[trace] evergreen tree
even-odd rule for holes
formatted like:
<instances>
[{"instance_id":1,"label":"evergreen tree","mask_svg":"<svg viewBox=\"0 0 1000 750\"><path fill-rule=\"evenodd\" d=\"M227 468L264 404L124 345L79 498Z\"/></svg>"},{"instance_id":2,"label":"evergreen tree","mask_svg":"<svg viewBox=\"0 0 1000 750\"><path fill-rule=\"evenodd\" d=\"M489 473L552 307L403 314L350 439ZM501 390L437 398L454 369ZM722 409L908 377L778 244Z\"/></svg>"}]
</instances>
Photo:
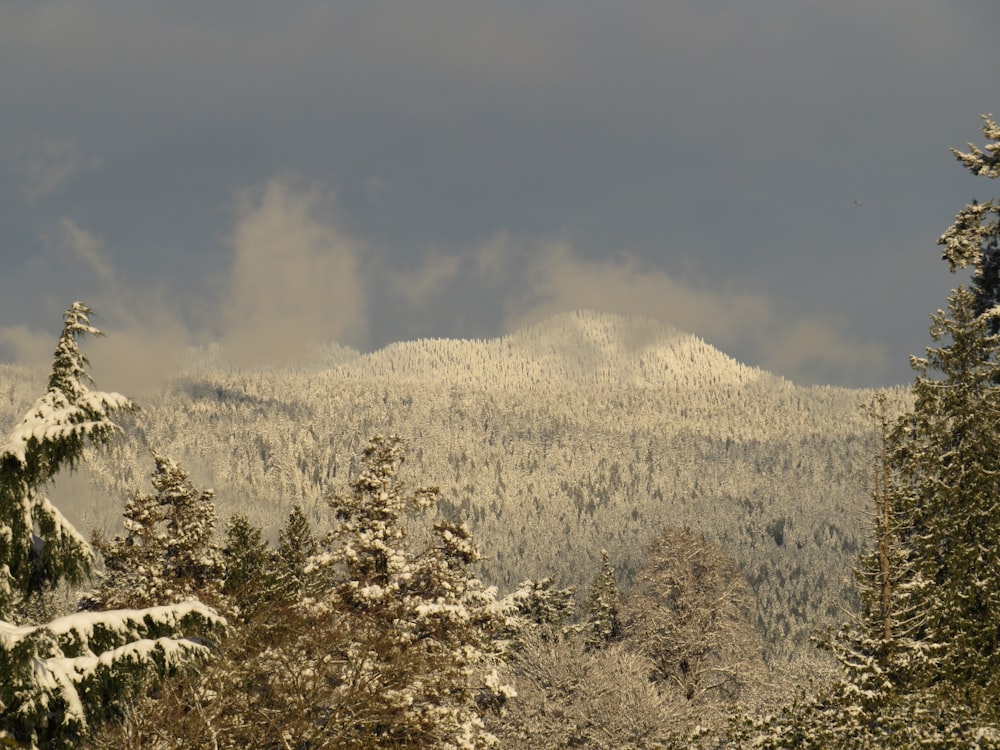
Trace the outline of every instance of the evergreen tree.
<instances>
[{"instance_id":1,"label":"evergreen tree","mask_svg":"<svg viewBox=\"0 0 1000 750\"><path fill-rule=\"evenodd\" d=\"M102 333L88 323L91 310L77 301L65 313L63 330L58 342L47 391L32 407L0 447L0 618L11 619L22 599L54 587L61 581L77 584L90 574L93 563L92 551L86 542L43 494L43 489L63 468L76 468L87 444L103 445L120 429L113 419L114 415L134 410L134 405L123 395L90 390L88 384L92 382L86 370L87 359L78 348L77 339L88 334L98 336Z\"/></svg>"},{"instance_id":2,"label":"evergreen tree","mask_svg":"<svg viewBox=\"0 0 1000 750\"><path fill-rule=\"evenodd\" d=\"M621 626L619 614L619 592L607 550L601 549L602 563L600 571L591 584L586 607L587 625L585 640L587 647L592 649L601 648L621 637Z\"/></svg>"},{"instance_id":3,"label":"evergreen tree","mask_svg":"<svg viewBox=\"0 0 1000 750\"><path fill-rule=\"evenodd\" d=\"M572 628L568 623L572 620L576 609L574 588L556 588L554 578L546 577L538 580L526 580L520 583L517 589L505 597L505 601L511 609L513 614L512 622L515 638L517 631L541 629L545 637L567 635Z\"/></svg>"},{"instance_id":4,"label":"evergreen tree","mask_svg":"<svg viewBox=\"0 0 1000 750\"><path fill-rule=\"evenodd\" d=\"M256 609L275 595L274 555L263 538L261 529L252 525L247 517L237 513L229 519L226 531L226 542L223 552L226 572L222 591L237 609L242 619L252 616Z\"/></svg>"},{"instance_id":5,"label":"evergreen tree","mask_svg":"<svg viewBox=\"0 0 1000 750\"><path fill-rule=\"evenodd\" d=\"M1000 310L993 301L998 291L992 270L997 234L997 205L993 201L968 205L938 241L952 273L971 266L972 286L960 285L950 293L947 310L932 314L931 337L935 345L928 347L924 358L913 357L915 406L897 428L894 461L900 469L904 507L913 522L905 537L916 573L934 585L924 588L923 610L928 614L922 638L946 651L933 681L945 680L963 704L996 711L990 694L1000 687L1000 520L996 512L996 499L1000 494L1000 362L998 358ZM970 153L954 153L974 174L997 178L1000 128L988 117L982 130L992 142L984 152L973 146Z\"/></svg>"},{"instance_id":6,"label":"evergreen tree","mask_svg":"<svg viewBox=\"0 0 1000 750\"><path fill-rule=\"evenodd\" d=\"M397 747L480 747L491 743L480 716L480 705L493 705L504 690L488 661L491 640L500 612L493 590L484 588L466 569L478 556L464 527L446 522L436 525L432 547L419 556L410 550L404 520L407 510L426 511L437 505L437 488L407 489L398 476L405 457L401 438L374 436L364 453L360 475L350 484L350 492L332 496L328 502L338 524L310 568L331 579L330 604L340 613L350 640L348 655L335 679L343 685L344 704L333 709L343 715L341 747L370 747L376 744Z\"/></svg>"},{"instance_id":7,"label":"evergreen tree","mask_svg":"<svg viewBox=\"0 0 1000 750\"><path fill-rule=\"evenodd\" d=\"M137 493L128 499L123 512L125 535L106 540L98 531L93 534L93 545L104 559L104 570L100 588L82 603L85 609L147 606L164 601L169 588L166 555L166 537L163 529L164 509L154 495Z\"/></svg>"},{"instance_id":8,"label":"evergreen tree","mask_svg":"<svg viewBox=\"0 0 1000 750\"><path fill-rule=\"evenodd\" d=\"M88 604L98 608L148 606L182 601L193 598L215 598L219 592L225 575L222 557L214 539L216 520L213 492L208 490L199 493L193 486L186 472L171 459L155 455L156 469L150 480L157 494L136 495L127 502L125 510L126 535L106 542L96 536L95 545L104 559L106 572L103 584Z\"/></svg>"},{"instance_id":9,"label":"evergreen tree","mask_svg":"<svg viewBox=\"0 0 1000 750\"><path fill-rule=\"evenodd\" d=\"M303 591L307 582L306 569L310 559L318 553L318 544L301 506L294 505L284 526L279 533L279 542L275 559L276 567L276 579L275 584L280 595L290 600L296 600Z\"/></svg>"},{"instance_id":10,"label":"evergreen tree","mask_svg":"<svg viewBox=\"0 0 1000 750\"><path fill-rule=\"evenodd\" d=\"M190 656L207 654L206 645L189 636L206 633L223 624L213 611L198 602L141 610L79 613L41 624L16 626L7 622L24 598L53 587L60 581L79 582L91 569L94 554L87 543L40 491L61 469L76 467L87 443L104 444L120 429L111 416L134 408L130 401L119 394L89 391L86 359L77 348L76 339L85 334L101 335L89 322L90 309L76 302L66 313L47 393L38 400L0 448L0 618L0 742L15 742L31 748L75 748L89 725L115 718L125 700L145 688L151 680L189 663Z\"/></svg>"},{"instance_id":11,"label":"evergreen tree","mask_svg":"<svg viewBox=\"0 0 1000 750\"><path fill-rule=\"evenodd\" d=\"M1000 276L1000 204L993 201L969 203L938 241L952 274L969 268L972 281L952 289L946 310L934 312L925 357L912 357L914 406L890 431L883 414L877 432L883 452L875 496L874 547L860 559L859 578L862 607L857 621L844 627L834 645L846 676L831 692L791 709L769 723L753 741L761 747L935 747L1000 748L1000 709L995 699L1000 686L1000 516L996 515L1000 486ZM1000 127L988 116L982 129L990 143L982 150L970 144L970 152L952 151L973 174L994 179L1000 175Z\"/></svg>"}]
</instances>

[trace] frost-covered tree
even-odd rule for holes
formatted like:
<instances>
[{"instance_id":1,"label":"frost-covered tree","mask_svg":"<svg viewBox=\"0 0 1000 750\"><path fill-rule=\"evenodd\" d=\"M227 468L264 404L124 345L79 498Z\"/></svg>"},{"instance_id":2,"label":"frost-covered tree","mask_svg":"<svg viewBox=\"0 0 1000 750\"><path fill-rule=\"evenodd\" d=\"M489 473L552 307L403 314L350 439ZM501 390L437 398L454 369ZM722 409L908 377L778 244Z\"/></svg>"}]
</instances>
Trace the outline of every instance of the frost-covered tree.
<instances>
[{"instance_id":1,"label":"frost-covered tree","mask_svg":"<svg viewBox=\"0 0 1000 750\"><path fill-rule=\"evenodd\" d=\"M525 633L510 665L518 695L510 701L508 712L489 723L504 748L566 748L579 747L612 750L633 750L692 746L681 741L686 716L682 708L662 695L648 679L651 666L647 657L625 649L621 644L612 644L600 649L588 649L580 638L573 637L556 639L544 636L544 631L536 629Z\"/></svg>"},{"instance_id":2,"label":"frost-covered tree","mask_svg":"<svg viewBox=\"0 0 1000 750\"><path fill-rule=\"evenodd\" d=\"M473 747L489 745L491 737L484 729L478 705L494 703L504 692L489 664L490 642L501 612L492 589L486 589L466 568L478 558L466 528L446 521L435 526L433 545L422 553L412 551L403 520L408 511L427 511L438 502L437 488L407 489L398 475L405 456L401 438L375 436L364 451L360 472L346 494L334 494L329 501L337 526L325 542L325 551L314 560L313 567L332 581L328 603L343 616L351 641L336 677L351 700L333 709L341 717L342 747L369 747L376 744L398 747Z\"/></svg>"},{"instance_id":3,"label":"frost-covered tree","mask_svg":"<svg viewBox=\"0 0 1000 750\"><path fill-rule=\"evenodd\" d=\"M588 648L600 648L620 638L622 633L619 609L620 605L620 597L614 571L607 550L601 550L602 562L601 569L591 584L586 605L586 619L585 637Z\"/></svg>"},{"instance_id":4,"label":"frost-covered tree","mask_svg":"<svg viewBox=\"0 0 1000 750\"><path fill-rule=\"evenodd\" d=\"M721 548L690 532L668 529L656 537L648 548L646 561L636 575L636 584L624 601L622 608L623 630L627 645L648 656L652 665L650 678L706 714L729 707L747 695L763 669L762 644L755 629L749 587L743 574Z\"/></svg>"},{"instance_id":5,"label":"frost-covered tree","mask_svg":"<svg viewBox=\"0 0 1000 750\"><path fill-rule=\"evenodd\" d=\"M64 327L57 346L47 391L31 408L0 447L0 618L11 619L22 599L42 592L64 581L73 584L81 582L92 571L93 555L88 544L45 496L44 489L62 469L77 467L87 443L100 445L107 442L119 429L113 418L116 414L131 411L134 405L121 394L90 390L91 379L86 369L88 362L78 347L76 340L85 335L103 335L89 323L90 310L77 301L64 314Z\"/></svg>"},{"instance_id":6,"label":"frost-covered tree","mask_svg":"<svg viewBox=\"0 0 1000 750\"><path fill-rule=\"evenodd\" d=\"M187 473L172 459L155 455L156 468L151 478L156 494L137 494L128 501L124 510L126 534L106 541L95 535L95 546L103 557L105 568L103 584L89 602L91 606L103 608L148 606L178 602L194 598L215 599L223 583L225 572L221 553L215 541L216 516L212 490L195 490Z\"/></svg>"},{"instance_id":7,"label":"frost-covered tree","mask_svg":"<svg viewBox=\"0 0 1000 750\"><path fill-rule=\"evenodd\" d=\"M503 600L509 615L505 621L505 634L509 640L512 648L516 649L525 634L536 634L540 637L556 640L575 633L578 628L570 622L576 612L575 591L572 587L558 588L552 576L536 580L523 580L514 591L506 595Z\"/></svg>"},{"instance_id":8,"label":"frost-covered tree","mask_svg":"<svg viewBox=\"0 0 1000 750\"><path fill-rule=\"evenodd\" d=\"M89 725L116 717L120 700L143 689L154 677L172 671L208 649L191 635L201 635L222 624L213 611L196 602L161 608L76 614L39 624L16 625L7 622L24 599L63 582L79 583L91 570L94 555L88 543L44 496L43 491L61 469L76 467L87 444L103 445L120 429L112 417L135 407L121 394L91 391L86 359L77 346L77 339L84 334L101 335L89 322L90 309L75 302L66 313L46 394L38 399L0 448L0 722L0 741L13 741L32 748L75 748Z\"/></svg>"}]
</instances>

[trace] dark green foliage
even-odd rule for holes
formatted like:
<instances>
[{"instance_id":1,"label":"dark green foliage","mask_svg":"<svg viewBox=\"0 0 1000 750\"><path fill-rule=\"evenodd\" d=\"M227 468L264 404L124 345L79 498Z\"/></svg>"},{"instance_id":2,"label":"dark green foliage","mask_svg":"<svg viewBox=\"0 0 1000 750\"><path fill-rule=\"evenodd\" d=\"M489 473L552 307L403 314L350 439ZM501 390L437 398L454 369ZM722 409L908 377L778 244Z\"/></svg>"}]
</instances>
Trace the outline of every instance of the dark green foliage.
<instances>
[{"instance_id":1,"label":"dark green foliage","mask_svg":"<svg viewBox=\"0 0 1000 750\"><path fill-rule=\"evenodd\" d=\"M60 618L43 626L12 629L0 622L0 726L18 740L44 750L65 750L78 747L88 727L118 718L123 704L160 678L188 665L192 656L206 656L209 650L199 641L178 637L190 633L209 635L222 627L214 612L203 605L193 602L173 607L121 613L86 613Z\"/></svg>"},{"instance_id":2,"label":"dark green foliage","mask_svg":"<svg viewBox=\"0 0 1000 750\"><path fill-rule=\"evenodd\" d=\"M78 350L77 339L87 334L102 335L88 323L91 310L77 301L64 314L64 326L58 344L46 394L38 399L0 448L0 540L0 618L11 618L21 599L52 589L62 581L78 584L91 572L93 557L87 544L42 493L42 489L64 468L75 468L87 444L105 444L119 428L111 417L136 408L129 400L119 394L90 391L86 357Z\"/></svg>"},{"instance_id":3,"label":"dark green foliage","mask_svg":"<svg viewBox=\"0 0 1000 750\"><path fill-rule=\"evenodd\" d=\"M318 543L300 505L296 505L292 509L284 526L279 533L279 542L275 558L276 572L276 593L291 600L297 599L303 591L307 582L306 567L310 558L318 553Z\"/></svg>"},{"instance_id":4,"label":"dark green foliage","mask_svg":"<svg viewBox=\"0 0 1000 750\"><path fill-rule=\"evenodd\" d=\"M47 392L36 403L0 448L0 740L43 750L77 748L89 727L119 717L123 704L159 678L188 664L192 656L207 654L207 647L192 636L207 636L225 625L212 610L197 602L142 610L76 613L38 625L17 626L4 621L23 608L26 598L55 587L61 582L76 583L90 572L94 555L88 544L40 492L63 468L75 468L88 444L104 445L119 428L111 415L135 409L129 400L118 394L89 391L85 358L76 347L77 336L100 333L88 323L89 309L77 302L67 311ZM137 538L147 538L152 533L146 506L133 505L130 516Z\"/></svg>"},{"instance_id":5,"label":"dark green foliage","mask_svg":"<svg viewBox=\"0 0 1000 750\"><path fill-rule=\"evenodd\" d=\"M261 529L252 525L245 516L236 513L227 524L226 542L223 552L226 572L222 591L233 603L242 617L249 617L261 606L275 596L274 555L262 537Z\"/></svg>"}]
</instances>

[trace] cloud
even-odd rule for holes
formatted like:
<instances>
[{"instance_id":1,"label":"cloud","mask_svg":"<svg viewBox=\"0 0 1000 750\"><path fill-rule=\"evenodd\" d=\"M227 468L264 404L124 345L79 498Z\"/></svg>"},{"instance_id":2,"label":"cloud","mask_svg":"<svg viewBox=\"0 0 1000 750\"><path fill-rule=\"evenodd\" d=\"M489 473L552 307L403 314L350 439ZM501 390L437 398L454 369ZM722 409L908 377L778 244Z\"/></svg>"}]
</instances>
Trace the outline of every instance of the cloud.
<instances>
[{"instance_id":1,"label":"cloud","mask_svg":"<svg viewBox=\"0 0 1000 750\"><path fill-rule=\"evenodd\" d=\"M119 391L134 397L163 385L179 371L193 336L182 320L183 296L175 290L123 278L105 252L105 242L100 236L68 217L61 217L53 230L44 233L47 243L60 254L52 260L60 265L63 274L73 278L74 297L79 298L95 311L91 322L108 336L82 342L81 346L92 362L92 373L99 388ZM48 366L56 343L58 317L41 322L41 331L22 326L0 329L0 344L13 353L13 358L20 363Z\"/></svg>"},{"instance_id":2,"label":"cloud","mask_svg":"<svg viewBox=\"0 0 1000 750\"><path fill-rule=\"evenodd\" d=\"M522 286L507 298L507 329L513 329L560 312L582 309L647 316L701 337L735 357L801 383L850 382L861 384L875 382L885 375L888 357L881 346L849 336L839 323L792 310L781 300L742 290L731 282L709 288L705 283L676 278L625 253L613 259L595 260L584 258L567 242L542 244L531 251L509 244L506 264L522 267ZM486 254L493 267L504 268L502 244L493 243Z\"/></svg>"},{"instance_id":3,"label":"cloud","mask_svg":"<svg viewBox=\"0 0 1000 750\"><path fill-rule=\"evenodd\" d=\"M100 280L113 284L115 280L115 272L113 266L101 252L104 244L98 236L83 228L71 219L64 217L59 220L59 244L60 248L85 264Z\"/></svg>"},{"instance_id":4,"label":"cloud","mask_svg":"<svg viewBox=\"0 0 1000 750\"><path fill-rule=\"evenodd\" d=\"M242 191L237 201L236 223L229 239L234 261L226 279L220 310L223 342L230 357L239 362L255 363L290 359L302 354L311 344L332 340L349 345L363 340L366 330L366 298L360 266L366 247L345 234L335 221L333 197L320 186L301 186L290 178L274 178L259 188Z\"/></svg>"},{"instance_id":5,"label":"cloud","mask_svg":"<svg viewBox=\"0 0 1000 750\"><path fill-rule=\"evenodd\" d=\"M86 167L95 165L96 161L86 157L75 139L61 140L35 140L18 149L19 170L24 180L23 193L28 204L33 205L43 198L55 193L63 187L75 173Z\"/></svg>"},{"instance_id":6,"label":"cloud","mask_svg":"<svg viewBox=\"0 0 1000 750\"><path fill-rule=\"evenodd\" d=\"M888 369L888 356L884 346L857 339L844 333L841 327L830 321L807 319L794 321L781 327L774 338L762 338L756 342L762 361L768 369L781 374L787 374L794 380L809 383L848 382L855 380L860 385L875 382L883 378Z\"/></svg>"},{"instance_id":7,"label":"cloud","mask_svg":"<svg viewBox=\"0 0 1000 750\"><path fill-rule=\"evenodd\" d=\"M462 264L462 259L456 255L445 255L435 252L426 254L419 266L409 271L388 271L391 287L412 307L418 307L432 301L445 290L448 284L457 278Z\"/></svg>"},{"instance_id":8,"label":"cloud","mask_svg":"<svg viewBox=\"0 0 1000 750\"><path fill-rule=\"evenodd\" d=\"M8 358L16 363L32 366L41 366L51 362L56 345L56 341L51 334L46 334L22 325L0 327L0 350L8 353Z\"/></svg>"}]
</instances>

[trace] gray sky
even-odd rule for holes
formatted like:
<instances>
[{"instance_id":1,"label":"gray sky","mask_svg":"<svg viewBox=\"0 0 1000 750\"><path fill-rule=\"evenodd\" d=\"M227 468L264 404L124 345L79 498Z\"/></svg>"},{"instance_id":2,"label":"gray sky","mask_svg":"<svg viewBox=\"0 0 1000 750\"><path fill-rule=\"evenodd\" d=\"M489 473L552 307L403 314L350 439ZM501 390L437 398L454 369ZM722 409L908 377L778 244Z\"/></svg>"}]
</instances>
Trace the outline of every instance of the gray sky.
<instances>
[{"instance_id":1,"label":"gray sky","mask_svg":"<svg viewBox=\"0 0 1000 750\"><path fill-rule=\"evenodd\" d=\"M11 0L0 4L0 359L48 360L63 310L76 298L93 306L110 339L89 350L103 387L124 390L170 370L172 355L188 344L221 341L241 360L297 356L310 341L333 339L365 350L416 337L489 337L561 310L584 308L647 315L699 335L733 356L803 383L871 386L910 382L907 355L924 351L929 320L954 284L934 242L964 204L997 188L966 173L947 149L981 141L979 114L995 111L1000 7L992 0L688 0L492 0L218 0Z\"/></svg>"}]
</instances>

